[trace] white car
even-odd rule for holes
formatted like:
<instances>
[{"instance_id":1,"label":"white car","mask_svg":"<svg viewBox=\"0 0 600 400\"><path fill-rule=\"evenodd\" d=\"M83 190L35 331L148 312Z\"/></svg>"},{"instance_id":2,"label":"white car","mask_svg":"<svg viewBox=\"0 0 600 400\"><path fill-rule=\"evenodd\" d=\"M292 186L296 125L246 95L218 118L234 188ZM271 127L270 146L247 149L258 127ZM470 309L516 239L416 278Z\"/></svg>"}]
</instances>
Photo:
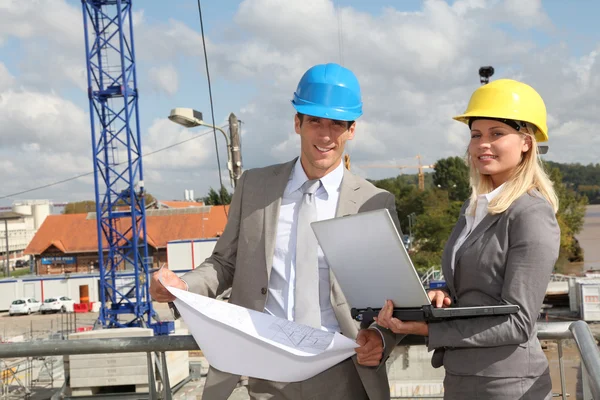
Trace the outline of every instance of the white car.
<instances>
[{"instance_id":1,"label":"white car","mask_svg":"<svg viewBox=\"0 0 600 400\"><path fill-rule=\"evenodd\" d=\"M13 301L9 308L9 315L12 316L18 314L31 314L32 312L36 312L40 310L41 303L37 300L33 298L21 298Z\"/></svg>"},{"instance_id":2,"label":"white car","mask_svg":"<svg viewBox=\"0 0 600 400\"><path fill-rule=\"evenodd\" d=\"M39 311L43 314L50 312L74 312L74 305L75 301L65 296L60 297L55 297L47 298L41 306Z\"/></svg>"}]
</instances>

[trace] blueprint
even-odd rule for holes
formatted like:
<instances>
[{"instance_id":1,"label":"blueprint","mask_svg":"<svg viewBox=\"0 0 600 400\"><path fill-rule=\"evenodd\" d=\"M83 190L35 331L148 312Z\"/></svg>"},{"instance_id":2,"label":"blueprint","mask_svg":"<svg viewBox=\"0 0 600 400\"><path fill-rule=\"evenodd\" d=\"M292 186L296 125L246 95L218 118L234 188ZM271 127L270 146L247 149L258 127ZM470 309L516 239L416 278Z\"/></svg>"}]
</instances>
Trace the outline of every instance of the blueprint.
<instances>
[{"instance_id":1,"label":"blueprint","mask_svg":"<svg viewBox=\"0 0 600 400\"><path fill-rule=\"evenodd\" d=\"M166 287L176 298L175 303L184 321L210 364L219 370L239 375L284 382L293 382L307 379L352 356L357 345L355 341L340 334L324 331L224 302L171 287Z\"/></svg>"}]
</instances>

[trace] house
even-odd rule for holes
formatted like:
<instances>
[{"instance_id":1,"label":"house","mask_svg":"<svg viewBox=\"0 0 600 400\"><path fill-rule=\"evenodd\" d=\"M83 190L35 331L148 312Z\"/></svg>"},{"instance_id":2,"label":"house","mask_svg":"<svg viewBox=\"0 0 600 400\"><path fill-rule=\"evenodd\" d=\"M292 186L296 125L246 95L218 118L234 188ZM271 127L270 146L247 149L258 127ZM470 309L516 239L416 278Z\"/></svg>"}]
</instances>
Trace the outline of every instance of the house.
<instances>
[{"instance_id":1,"label":"house","mask_svg":"<svg viewBox=\"0 0 600 400\"><path fill-rule=\"evenodd\" d=\"M37 275L72 273L83 273L98 272L98 247L96 218L95 213L79 214L49 215L39 229L25 250L24 254L34 256L34 269ZM149 257L153 260L151 268L157 268L167 261L167 242L177 240L204 239L219 237L225 228L229 206L199 206L174 207L146 211L146 231ZM121 225L119 232L127 232L131 223L130 219L124 218L118 221ZM125 263L119 263L118 270L128 269ZM106 243L102 246L106 250Z\"/></svg>"}]
</instances>

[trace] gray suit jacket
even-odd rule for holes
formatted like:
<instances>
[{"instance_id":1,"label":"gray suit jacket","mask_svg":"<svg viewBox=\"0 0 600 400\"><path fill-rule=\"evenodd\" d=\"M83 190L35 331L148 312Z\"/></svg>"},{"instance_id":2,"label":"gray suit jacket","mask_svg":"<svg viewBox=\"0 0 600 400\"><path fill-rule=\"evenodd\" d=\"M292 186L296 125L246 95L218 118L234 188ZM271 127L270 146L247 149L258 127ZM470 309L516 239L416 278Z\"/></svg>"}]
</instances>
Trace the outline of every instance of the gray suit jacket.
<instances>
[{"instance_id":1,"label":"gray suit jacket","mask_svg":"<svg viewBox=\"0 0 600 400\"><path fill-rule=\"evenodd\" d=\"M213 298L232 286L230 302L263 313L267 297L269 279L272 265L281 199L296 160L287 163L245 171L239 181L230 206L228 220L225 230L217 242L213 254L197 268L181 277L188 283L190 291ZM336 217L384 208L388 208L400 231L394 196L388 192L377 188L367 181L344 170ZM355 338L358 332L358 325L351 317L349 306L335 278L331 272L331 302L342 332L346 337ZM369 368L358 365L354 356L354 362L370 399L389 399L390 393L385 368ZM240 378L211 368L207 379L204 395L210 399L226 399ZM385 350L382 365L402 337L394 335L390 330L379 328L384 337Z\"/></svg>"},{"instance_id":2,"label":"gray suit jacket","mask_svg":"<svg viewBox=\"0 0 600 400\"><path fill-rule=\"evenodd\" d=\"M558 256L560 241L560 231L551 205L536 192L520 196L505 212L495 215L488 214L473 231L456 253L454 271L451 265L451 258L454 245L466 223L464 212L468 204L464 204L459 220L446 244L442 259L443 271L449 291L456 305L469 306L515 304L520 306L520 312L507 316L482 317L429 323L428 347L436 350L431 361L435 368L444 365L447 372L457 375L474 375L492 377L539 377L549 366L539 343L535 326L552 271Z\"/></svg>"}]
</instances>

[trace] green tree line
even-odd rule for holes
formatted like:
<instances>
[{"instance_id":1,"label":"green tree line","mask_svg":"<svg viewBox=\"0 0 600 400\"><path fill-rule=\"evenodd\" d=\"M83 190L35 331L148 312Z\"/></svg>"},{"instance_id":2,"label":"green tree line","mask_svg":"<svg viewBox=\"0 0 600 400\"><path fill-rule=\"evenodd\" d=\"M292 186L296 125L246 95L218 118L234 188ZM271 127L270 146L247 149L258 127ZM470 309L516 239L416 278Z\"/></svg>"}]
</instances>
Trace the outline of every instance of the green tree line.
<instances>
[{"instance_id":1,"label":"green tree line","mask_svg":"<svg viewBox=\"0 0 600 400\"><path fill-rule=\"evenodd\" d=\"M410 234L413 238L411 257L416 267L421 273L433 266L439 267L444 246L459 216L461 207L470 195L468 168L462 157L451 157L436 161L434 172L429 174L432 179L426 179L425 191L419 191L415 179L404 176L373 181L376 186L389 191L395 195L398 214L404 234ZM582 229L585 210L588 200L584 193L575 190L573 184L564 179L559 168L550 163L546 163L545 167L554 184L560 203L557 219L561 229L561 241L560 254L556 268L559 272L568 262L583 261L583 253L575 237ZM411 213L415 224L409 223Z\"/></svg>"},{"instance_id":2,"label":"green tree line","mask_svg":"<svg viewBox=\"0 0 600 400\"><path fill-rule=\"evenodd\" d=\"M547 161L549 167L558 169L563 177L563 181L568 188L572 189L580 195L585 195L588 199L590 204L600 204L600 163L584 165L577 163L566 163L566 164Z\"/></svg>"}]
</instances>

